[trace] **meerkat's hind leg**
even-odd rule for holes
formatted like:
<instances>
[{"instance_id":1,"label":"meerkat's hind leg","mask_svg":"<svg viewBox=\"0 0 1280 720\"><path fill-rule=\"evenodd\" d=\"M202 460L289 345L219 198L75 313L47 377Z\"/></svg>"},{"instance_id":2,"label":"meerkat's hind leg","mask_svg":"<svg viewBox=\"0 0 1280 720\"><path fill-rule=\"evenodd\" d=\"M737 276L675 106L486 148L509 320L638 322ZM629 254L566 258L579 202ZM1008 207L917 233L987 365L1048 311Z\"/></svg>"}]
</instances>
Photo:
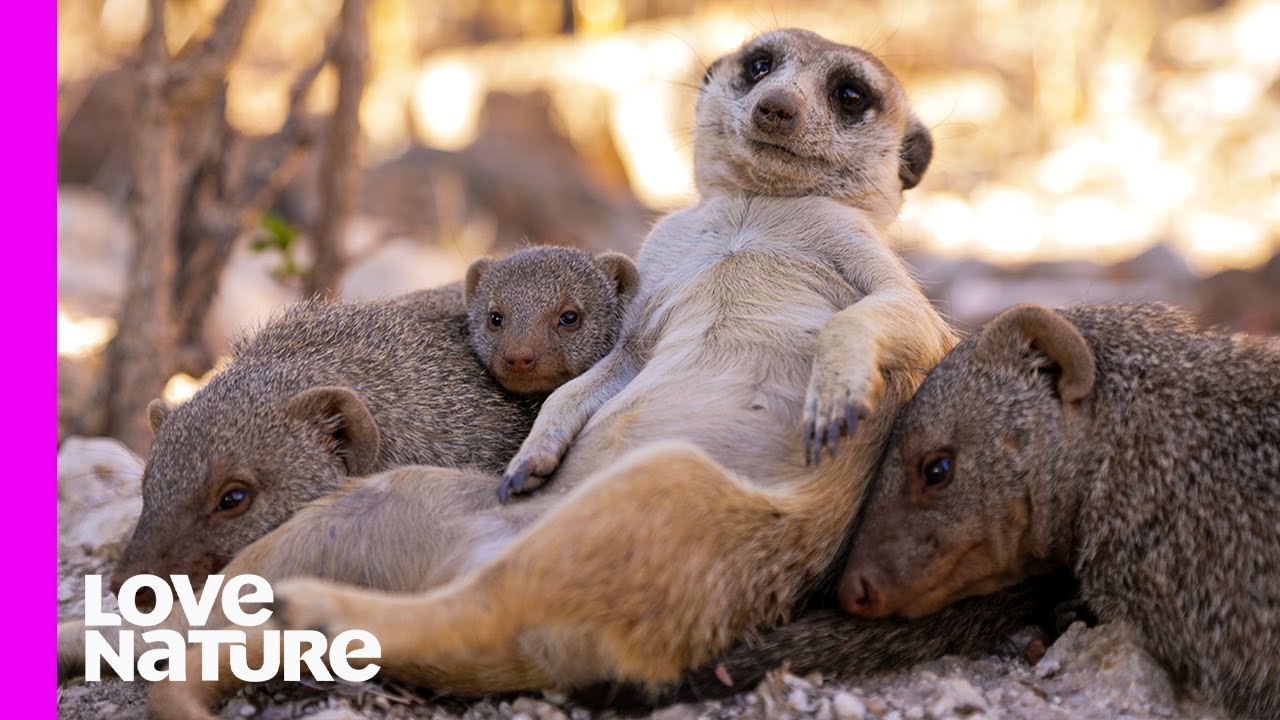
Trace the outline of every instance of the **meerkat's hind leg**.
<instances>
[{"instance_id":1,"label":"meerkat's hind leg","mask_svg":"<svg viewBox=\"0 0 1280 720\"><path fill-rule=\"evenodd\" d=\"M277 586L277 615L285 626L335 633L352 628L370 631L382 642L382 666L391 676L407 677L445 692L475 694L559 686L580 686L611 678L657 685L675 680L683 670L704 661L746 630L779 619L791 609L807 579L794 575L821 571L807 566L827 563L798 536L810 521L769 495L734 478L704 452L684 443L668 443L642 450L575 490L494 560L446 586L422 595L388 595L311 580L288 581ZM776 559L780 553L796 555L782 560L793 572L762 578L754 571L765 557ZM745 605L741 598L753 596L766 599Z\"/></svg>"}]
</instances>

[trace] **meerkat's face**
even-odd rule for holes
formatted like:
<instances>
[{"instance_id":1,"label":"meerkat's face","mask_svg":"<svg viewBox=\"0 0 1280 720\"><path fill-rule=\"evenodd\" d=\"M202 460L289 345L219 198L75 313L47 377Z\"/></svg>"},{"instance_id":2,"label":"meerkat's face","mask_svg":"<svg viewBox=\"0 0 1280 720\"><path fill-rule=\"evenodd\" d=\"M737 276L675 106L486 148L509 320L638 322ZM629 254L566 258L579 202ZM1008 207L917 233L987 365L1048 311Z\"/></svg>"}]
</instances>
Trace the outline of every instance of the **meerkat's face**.
<instances>
[{"instance_id":1,"label":"meerkat's face","mask_svg":"<svg viewBox=\"0 0 1280 720\"><path fill-rule=\"evenodd\" d=\"M1073 435L1063 416L1090 391L1093 382L1092 357L1078 333L1059 315L1043 308L1014 308L960 345L930 374L899 417L865 506L838 592L844 610L863 617L922 616L962 598L1006 588L1058 561L1050 516L1067 492L1065 479L1058 476Z\"/></svg>"},{"instance_id":2,"label":"meerkat's face","mask_svg":"<svg viewBox=\"0 0 1280 720\"><path fill-rule=\"evenodd\" d=\"M927 128L913 115L899 82L877 58L857 48L833 43L809 31L790 29L768 33L747 43L738 51L718 59L707 69L699 96L695 134L695 176L702 194L729 191L788 196L819 195L854 201L890 198L896 211L902 190L918 184L932 156L932 143Z\"/></svg>"}]
</instances>

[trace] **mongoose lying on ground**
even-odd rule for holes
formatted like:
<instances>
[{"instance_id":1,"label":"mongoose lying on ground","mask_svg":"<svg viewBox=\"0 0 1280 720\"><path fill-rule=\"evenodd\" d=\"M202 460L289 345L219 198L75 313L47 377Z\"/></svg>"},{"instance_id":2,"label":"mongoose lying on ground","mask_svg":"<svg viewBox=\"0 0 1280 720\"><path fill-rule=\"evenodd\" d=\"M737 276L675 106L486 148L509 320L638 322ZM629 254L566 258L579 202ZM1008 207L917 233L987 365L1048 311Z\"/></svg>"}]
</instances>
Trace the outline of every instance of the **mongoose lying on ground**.
<instances>
[{"instance_id":1,"label":"mongoose lying on ground","mask_svg":"<svg viewBox=\"0 0 1280 720\"><path fill-rule=\"evenodd\" d=\"M1053 566L1069 566L1079 579L1083 598L1101 621L1124 620L1136 629L1139 640L1181 680L1242 715L1280 717L1280 393L1280 346L1259 339L1201 330L1181 311L1162 305L1082 307L1058 311L1024 305L1008 310L958 347L929 375L896 426L840 586L841 604L863 617L922 616L960 598L992 591Z\"/></svg>"},{"instance_id":2,"label":"mongoose lying on ground","mask_svg":"<svg viewBox=\"0 0 1280 720\"><path fill-rule=\"evenodd\" d=\"M625 302L639 282L634 264L623 255L608 252L596 257L575 249L543 247L524 250L500 261L479 259L468 269L463 296L455 286L416 293L396 300L350 304L303 303L237 346L234 360L190 400L171 411L159 400L150 408L155 440L143 477L144 511L112 581L115 588L132 574L190 574L197 585L239 551L292 516L304 504L335 489L348 478L415 463L499 470L528 432L541 398L603 357L615 344Z\"/></svg>"},{"instance_id":3,"label":"mongoose lying on ground","mask_svg":"<svg viewBox=\"0 0 1280 720\"><path fill-rule=\"evenodd\" d=\"M763 35L711 66L699 100L694 156L700 204L662 219L640 252L641 285L615 350L590 371L552 393L502 485L506 491L529 491L531 474L556 478L534 497L498 508L480 503L469 518L429 516L429 496L410 522L392 501L362 505L360 543L385 530L384 552L367 552L360 560L388 577L408 570L455 580L420 594L387 594L303 578L276 583L276 622L287 628L366 629L380 638L382 672L450 692L470 694L627 680L656 685L670 683L751 632L781 623L832 568L898 408L954 341L951 332L880 237L901 204L901 190L918 182L931 156L928 132L911 111L899 82L874 56L803 31L787 30ZM342 513L296 519L242 553L227 571L297 566L318 526L345 529ZM156 684L150 710L159 717L206 716L205 706L241 684L222 664L217 683L198 680L201 657L188 654L188 681ZM376 481L377 491L455 498L485 476L423 468ZM806 435L816 450L836 453L818 464L806 449ZM465 574L439 571L463 557ZM265 636L250 630L252 653ZM423 551L403 554L406 541Z\"/></svg>"},{"instance_id":4,"label":"mongoose lying on ground","mask_svg":"<svg viewBox=\"0 0 1280 720\"><path fill-rule=\"evenodd\" d=\"M464 282L383 301L351 304L303 303L237 346L234 360L189 401L171 411L161 400L152 403L151 420L157 436L143 476L144 507L138 526L113 576L114 589L134 574L189 574L196 588L242 549L349 479L398 466L423 463L497 471L516 449L532 423L542 397L604 356L615 343L625 304L639 283L634 262L619 253L590 254L570 248L534 247L499 261L478 259L469 268ZM77 620L59 627L59 675L72 676L83 671L83 627Z\"/></svg>"}]
</instances>

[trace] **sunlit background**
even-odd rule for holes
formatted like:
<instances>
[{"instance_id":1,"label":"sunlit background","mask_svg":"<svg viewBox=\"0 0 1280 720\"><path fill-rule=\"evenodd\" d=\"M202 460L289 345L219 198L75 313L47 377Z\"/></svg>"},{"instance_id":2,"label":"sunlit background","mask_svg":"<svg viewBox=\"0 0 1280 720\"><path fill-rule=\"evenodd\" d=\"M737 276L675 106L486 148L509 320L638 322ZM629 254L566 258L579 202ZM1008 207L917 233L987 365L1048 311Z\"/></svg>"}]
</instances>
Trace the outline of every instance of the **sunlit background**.
<instances>
[{"instance_id":1,"label":"sunlit background","mask_svg":"<svg viewBox=\"0 0 1280 720\"><path fill-rule=\"evenodd\" d=\"M962 323L976 322L1009 302L1165 298L1188 303L1236 327L1275 332L1280 316L1280 158L1280 0L1129 2L1081 0L935 2L923 0L776 0L769 2L634 0L375 0L370 4L370 73L360 111L367 169L359 216L350 226L345 297L368 297L448 281L477 253L507 250L529 240L634 250L655 214L692 202L690 129L698 80L707 62L756 33L783 25L807 27L878 53L902 80L936 140L936 157L922 186L910 193L891 242L909 256L937 301ZM127 128L128 108L112 110L100 79L132 51L147 23L146 0L60 0L58 55L60 139L60 355L89 356L112 336L113 273L127 258L128 227L120 227L119 134ZM318 56L341 3L334 0L263 0L229 79L228 118L242 132L271 134L284 119L293 75ZM292 296L270 279L269 260L247 254L230 265L212 331L229 335ZM174 50L206 30L220 0L170 1L168 42ZM304 226L316 200L302 182L281 201L280 212ZM336 80L327 68L308 97L308 106L321 114L334 104ZM190 378L173 395L191 392Z\"/></svg>"}]
</instances>

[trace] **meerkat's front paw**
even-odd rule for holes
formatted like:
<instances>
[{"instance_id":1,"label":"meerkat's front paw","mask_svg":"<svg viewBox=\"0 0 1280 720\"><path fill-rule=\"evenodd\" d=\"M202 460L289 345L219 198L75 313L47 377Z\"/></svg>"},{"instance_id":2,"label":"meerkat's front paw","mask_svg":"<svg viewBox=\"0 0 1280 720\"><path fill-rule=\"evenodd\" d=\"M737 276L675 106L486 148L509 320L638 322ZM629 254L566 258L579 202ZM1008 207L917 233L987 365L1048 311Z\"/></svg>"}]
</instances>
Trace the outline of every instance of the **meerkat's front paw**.
<instances>
[{"instance_id":1,"label":"meerkat's front paw","mask_svg":"<svg viewBox=\"0 0 1280 720\"><path fill-rule=\"evenodd\" d=\"M330 637L349 628L349 599L344 588L328 581L309 578L296 578L282 581L275 585L271 606L273 620L284 629L316 630Z\"/></svg>"},{"instance_id":2,"label":"meerkat's front paw","mask_svg":"<svg viewBox=\"0 0 1280 720\"><path fill-rule=\"evenodd\" d=\"M877 365L868 358L859 358L855 352L846 351L842 356L820 353L815 360L805 400L803 426L806 463L819 463L824 449L834 458L837 441L842 435L852 436L856 431L858 423L876 407L885 383Z\"/></svg>"},{"instance_id":3,"label":"meerkat's front paw","mask_svg":"<svg viewBox=\"0 0 1280 720\"><path fill-rule=\"evenodd\" d=\"M530 435L523 444L517 454L508 465L499 485L499 501L505 504L511 495L532 491L542 485L558 466L569 445L569 439L556 430L535 435Z\"/></svg>"}]
</instances>

